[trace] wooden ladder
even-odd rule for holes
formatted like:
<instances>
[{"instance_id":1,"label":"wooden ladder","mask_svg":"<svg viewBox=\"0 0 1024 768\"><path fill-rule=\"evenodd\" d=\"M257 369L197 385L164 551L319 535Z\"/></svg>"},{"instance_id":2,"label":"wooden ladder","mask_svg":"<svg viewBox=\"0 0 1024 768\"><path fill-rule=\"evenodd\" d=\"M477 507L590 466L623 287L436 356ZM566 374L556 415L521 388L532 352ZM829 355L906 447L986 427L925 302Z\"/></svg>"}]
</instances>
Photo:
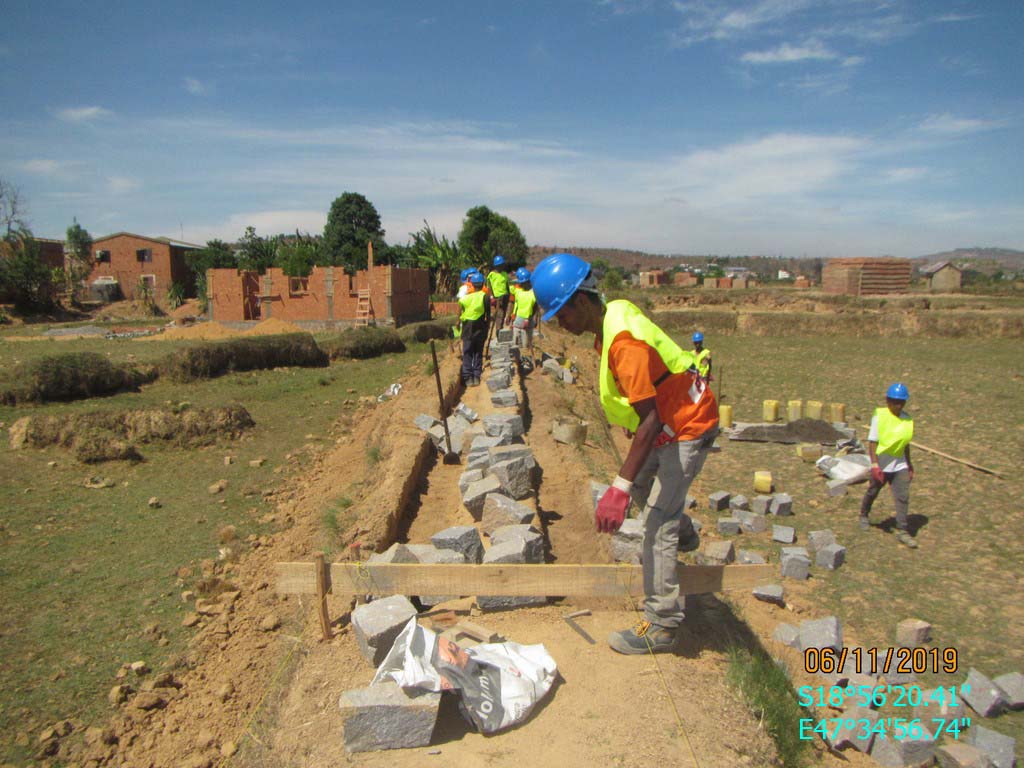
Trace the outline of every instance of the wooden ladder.
<instances>
[{"instance_id":1,"label":"wooden ladder","mask_svg":"<svg viewBox=\"0 0 1024 768\"><path fill-rule=\"evenodd\" d=\"M356 312L356 322L361 325L370 325L374 320L374 316L369 289L359 289L358 294Z\"/></svg>"}]
</instances>

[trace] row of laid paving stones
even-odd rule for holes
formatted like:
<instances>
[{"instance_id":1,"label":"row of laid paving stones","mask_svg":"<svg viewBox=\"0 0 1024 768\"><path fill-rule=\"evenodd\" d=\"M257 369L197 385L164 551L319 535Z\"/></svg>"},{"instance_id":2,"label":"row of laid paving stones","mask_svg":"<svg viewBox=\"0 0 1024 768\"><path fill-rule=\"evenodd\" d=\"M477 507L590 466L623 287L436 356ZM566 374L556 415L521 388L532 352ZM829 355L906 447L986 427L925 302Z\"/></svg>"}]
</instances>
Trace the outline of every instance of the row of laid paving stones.
<instances>
[{"instance_id":1,"label":"row of laid paving stones","mask_svg":"<svg viewBox=\"0 0 1024 768\"><path fill-rule=\"evenodd\" d=\"M465 455L466 468L458 480L461 498L474 524L449 527L432 535L430 544L394 544L386 551L369 557L370 563L502 563L543 564L546 546L542 533L532 526L537 513L526 501L535 491L537 463L529 446L523 443L524 430L520 398L513 387L518 350L500 332L490 351L490 372L486 381L492 407L505 410L482 415L460 402L447 421L453 451ZM344 734L346 749L351 752L426 746L432 736L440 703L440 693L407 691L390 682L344 693L339 701L345 721ZM388 654L400 632L417 613L417 607L408 596L392 595L360 605L352 612L352 626L361 654L376 667ZM475 596L482 611L546 603L546 597ZM429 433L439 451L447 451L443 424L432 416L420 415L415 424ZM426 608L459 596L441 595L419 595L413 598Z\"/></svg>"},{"instance_id":2,"label":"row of laid paving stones","mask_svg":"<svg viewBox=\"0 0 1024 768\"><path fill-rule=\"evenodd\" d=\"M962 684L921 690L914 674L891 669L878 675L871 672L873 660L876 673L885 656L873 656L868 649L844 646L842 624L836 616L803 621L798 627L783 622L775 628L773 640L806 654L809 649L829 649L836 653L821 657L844 663L832 673L817 673L818 685L796 687L798 700L811 711L813 724L823 723L823 738L832 749L843 750L851 748L871 756L878 764L891 768L932 765L936 761L945 768L1014 768L1016 740L977 723L967 707L983 718L993 717L1008 709L1024 709L1024 676L1014 671L991 680L973 667ZM931 625L917 619L906 619L897 625L896 640L898 647L920 647L930 639ZM912 715L898 709L893 717L904 717L908 730L905 738L895 738L894 720L888 719L880 725L878 708L900 695L896 685L903 686ZM954 738L939 744L933 717L960 727Z\"/></svg>"}]
</instances>

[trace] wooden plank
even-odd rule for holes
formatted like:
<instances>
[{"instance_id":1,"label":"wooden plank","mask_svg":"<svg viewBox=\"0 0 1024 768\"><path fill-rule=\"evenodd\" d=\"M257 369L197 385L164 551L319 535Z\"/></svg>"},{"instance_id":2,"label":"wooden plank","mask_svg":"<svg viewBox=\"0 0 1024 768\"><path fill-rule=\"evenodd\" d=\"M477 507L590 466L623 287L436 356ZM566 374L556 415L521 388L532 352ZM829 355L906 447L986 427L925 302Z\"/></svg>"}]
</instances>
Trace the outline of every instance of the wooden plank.
<instances>
[{"instance_id":1,"label":"wooden plank","mask_svg":"<svg viewBox=\"0 0 1024 768\"><path fill-rule=\"evenodd\" d=\"M330 572L325 561L325 555L319 551L315 556L316 578L316 590L319 619L324 640L329 641L333 638L327 607L327 595L330 590Z\"/></svg>"},{"instance_id":2,"label":"wooden plank","mask_svg":"<svg viewBox=\"0 0 1024 768\"><path fill-rule=\"evenodd\" d=\"M569 564L532 565L374 564L333 563L330 568L333 591L337 595L440 594L452 595L614 597L643 595L641 566L627 565ZM701 594L751 588L777 580L777 565L688 566L679 564L680 594ZM300 594L315 593L315 569L311 563L278 563L278 592Z\"/></svg>"}]
</instances>

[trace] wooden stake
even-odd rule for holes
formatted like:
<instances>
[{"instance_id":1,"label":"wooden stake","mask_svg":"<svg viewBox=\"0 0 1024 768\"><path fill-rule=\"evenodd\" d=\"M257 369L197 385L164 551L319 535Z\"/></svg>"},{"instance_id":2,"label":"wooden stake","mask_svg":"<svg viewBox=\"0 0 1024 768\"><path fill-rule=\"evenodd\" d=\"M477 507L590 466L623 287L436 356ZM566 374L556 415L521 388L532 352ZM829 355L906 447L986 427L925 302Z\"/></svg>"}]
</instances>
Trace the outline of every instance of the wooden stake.
<instances>
[{"instance_id":1,"label":"wooden stake","mask_svg":"<svg viewBox=\"0 0 1024 768\"><path fill-rule=\"evenodd\" d=\"M1004 479L1002 474L993 470L945 453L916 442L911 441L910 445L921 450L934 454L947 459L967 466L973 469Z\"/></svg>"},{"instance_id":2,"label":"wooden stake","mask_svg":"<svg viewBox=\"0 0 1024 768\"><path fill-rule=\"evenodd\" d=\"M324 640L329 641L333 638L327 606L327 595L330 590L330 573L323 553L319 552L315 554L316 578L316 595L319 620Z\"/></svg>"}]
</instances>

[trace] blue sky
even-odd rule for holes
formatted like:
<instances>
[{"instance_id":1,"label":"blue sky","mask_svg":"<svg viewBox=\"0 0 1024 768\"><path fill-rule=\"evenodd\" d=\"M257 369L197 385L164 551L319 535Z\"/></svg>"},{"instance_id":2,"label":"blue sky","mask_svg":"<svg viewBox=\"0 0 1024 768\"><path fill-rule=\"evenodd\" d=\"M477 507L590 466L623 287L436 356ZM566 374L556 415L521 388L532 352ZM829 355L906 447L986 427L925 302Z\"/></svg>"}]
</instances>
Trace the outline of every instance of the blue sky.
<instances>
[{"instance_id":1,"label":"blue sky","mask_svg":"<svg viewBox=\"0 0 1024 768\"><path fill-rule=\"evenodd\" d=\"M424 221L454 237L468 208L484 203L517 221L531 244L623 247L662 253L915 256L959 246L1024 246L1024 2L900 0L560 0L556 2L98 3L6 0L0 41L0 176L20 188L36 235L59 238L75 216L94 236L121 230L204 242L212 236L234 241L251 224L260 232L321 231L331 201L346 190L363 193L378 207L389 242L403 243Z\"/></svg>"}]
</instances>

